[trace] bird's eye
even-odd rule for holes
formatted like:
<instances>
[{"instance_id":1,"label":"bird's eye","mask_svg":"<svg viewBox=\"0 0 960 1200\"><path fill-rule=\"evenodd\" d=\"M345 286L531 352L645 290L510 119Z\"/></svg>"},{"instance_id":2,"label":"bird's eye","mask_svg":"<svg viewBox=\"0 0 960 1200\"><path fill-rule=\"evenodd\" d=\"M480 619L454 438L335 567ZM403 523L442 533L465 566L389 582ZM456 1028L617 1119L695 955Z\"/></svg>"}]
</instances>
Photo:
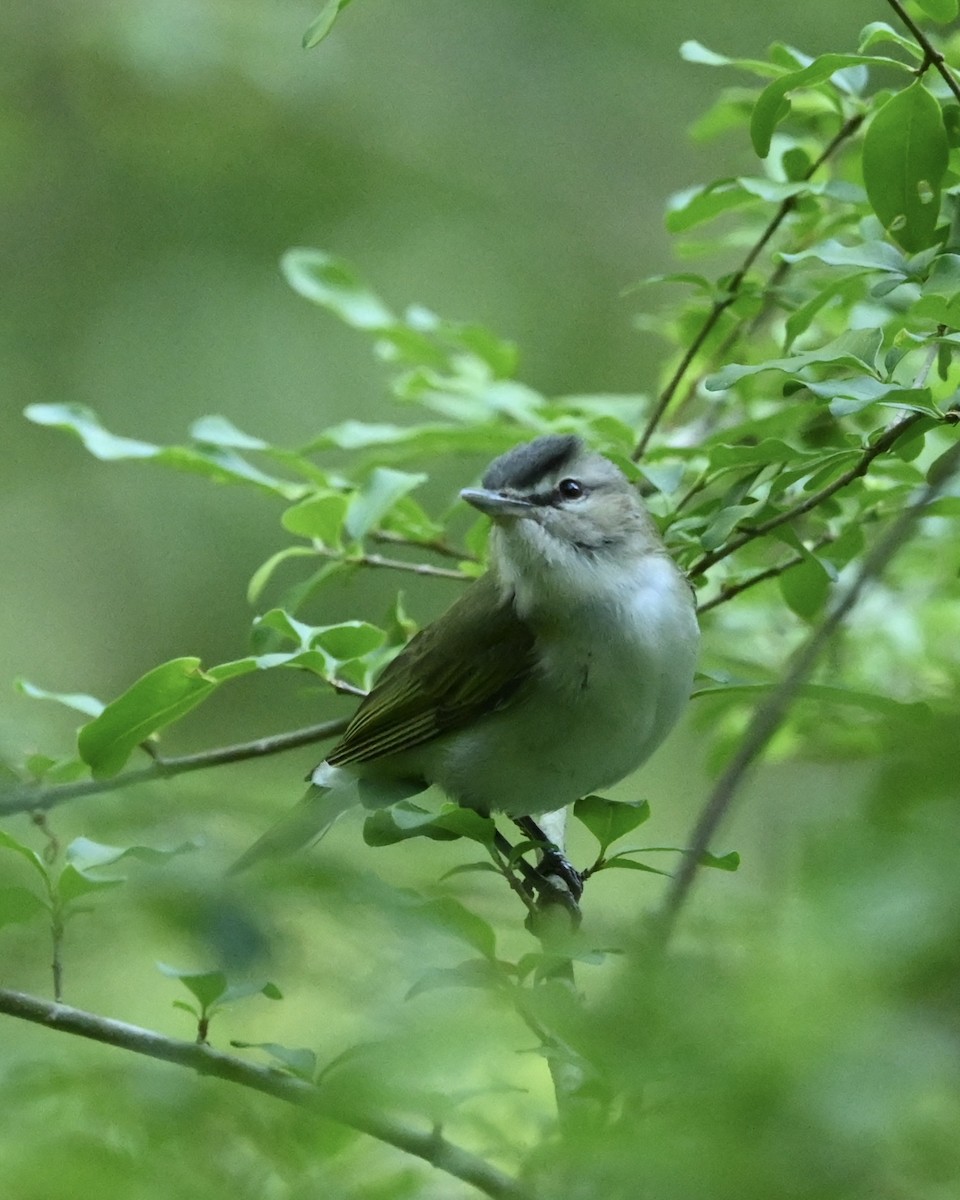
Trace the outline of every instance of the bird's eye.
<instances>
[{"instance_id":1,"label":"bird's eye","mask_svg":"<svg viewBox=\"0 0 960 1200\"><path fill-rule=\"evenodd\" d=\"M571 500L581 498L585 493L584 488L580 482L571 478L561 480L557 487L557 492L562 499Z\"/></svg>"}]
</instances>

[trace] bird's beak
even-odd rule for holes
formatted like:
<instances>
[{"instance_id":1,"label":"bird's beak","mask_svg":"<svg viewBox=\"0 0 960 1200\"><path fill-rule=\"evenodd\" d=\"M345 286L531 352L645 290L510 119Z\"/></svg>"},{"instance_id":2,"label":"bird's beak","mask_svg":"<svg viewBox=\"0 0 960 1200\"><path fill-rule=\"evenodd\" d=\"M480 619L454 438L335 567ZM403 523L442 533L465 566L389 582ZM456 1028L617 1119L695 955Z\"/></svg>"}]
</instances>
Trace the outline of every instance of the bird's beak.
<instances>
[{"instance_id":1,"label":"bird's beak","mask_svg":"<svg viewBox=\"0 0 960 1200\"><path fill-rule=\"evenodd\" d=\"M504 496L500 493L484 489L464 489L459 493L462 499L495 520L517 518L532 515L535 505L521 498Z\"/></svg>"}]
</instances>

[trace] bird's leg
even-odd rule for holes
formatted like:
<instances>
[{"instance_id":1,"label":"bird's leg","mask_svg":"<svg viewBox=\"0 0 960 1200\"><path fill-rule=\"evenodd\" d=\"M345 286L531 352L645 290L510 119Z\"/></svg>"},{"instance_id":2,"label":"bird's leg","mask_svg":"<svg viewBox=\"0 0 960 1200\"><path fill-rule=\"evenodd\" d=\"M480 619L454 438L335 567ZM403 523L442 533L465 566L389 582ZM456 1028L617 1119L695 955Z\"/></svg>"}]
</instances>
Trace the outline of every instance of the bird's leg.
<instances>
[{"instance_id":1,"label":"bird's leg","mask_svg":"<svg viewBox=\"0 0 960 1200\"><path fill-rule=\"evenodd\" d=\"M518 826L528 839L539 844L541 856L537 871L542 880L546 881L553 891L565 890L569 892L575 907L583 893L583 878L567 858L560 847L551 840L530 816L514 818L514 823Z\"/></svg>"}]
</instances>

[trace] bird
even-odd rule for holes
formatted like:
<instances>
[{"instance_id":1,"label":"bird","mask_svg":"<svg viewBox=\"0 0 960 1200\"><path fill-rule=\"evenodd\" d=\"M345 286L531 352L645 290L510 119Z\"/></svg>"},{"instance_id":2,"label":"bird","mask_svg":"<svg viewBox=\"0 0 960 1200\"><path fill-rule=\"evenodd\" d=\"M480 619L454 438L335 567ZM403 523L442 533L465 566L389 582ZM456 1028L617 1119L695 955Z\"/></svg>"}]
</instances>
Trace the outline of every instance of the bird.
<instances>
[{"instance_id":1,"label":"bird","mask_svg":"<svg viewBox=\"0 0 960 1200\"><path fill-rule=\"evenodd\" d=\"M460 498L491 519L487 568L444 613L417 633L387 666L324 761L310 773L308 793L238 859L231 870L242 870L265 858L287 854L319 839L352 806L383 807L436 785L452 801L485 815L499 812L524 825L621 781L644 763L678 720L691 693L700 636L691 586L667 550L635 487L614 463L573 434L546 434L508 450L489 465L478 488L464 488Z\"/></svg>"}]
</instances>

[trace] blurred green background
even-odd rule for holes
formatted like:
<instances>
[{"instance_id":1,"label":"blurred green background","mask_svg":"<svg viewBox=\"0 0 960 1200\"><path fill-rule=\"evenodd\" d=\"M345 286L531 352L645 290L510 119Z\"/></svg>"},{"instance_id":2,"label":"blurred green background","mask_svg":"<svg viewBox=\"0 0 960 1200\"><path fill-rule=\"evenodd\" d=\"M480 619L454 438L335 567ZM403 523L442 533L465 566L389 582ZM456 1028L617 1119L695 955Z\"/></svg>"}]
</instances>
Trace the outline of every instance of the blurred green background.
<instances>
[{"instance_id":1,"label":"blurred green background","mask_svg":"<svg viewBox=\"0 0 960 1200\"><path fill-rule=\"evenodd\" d=\"M734 75L683 64L676 49L687 38L745 56L781 39L810 52L852 48L862 24L889 16L877 0L815 0L778 8L753 0L654 6L629 0L355 0L322 46L304 53L299 42L316 6L287 0L6 0L0 11L0 237L3 301L0 317L0 560L0 755L18 761L26 751L68 752L75 720L16 694L7 682L20 674L46 687L109 698L158 661L185 654L220 662L245 653L252 613L243 596L251 572L281 544L278 505L251 493L136 464L98 464L71 440L22 419L27 403L73 402L91 405L115 433L176 443L196 416L220 412L247 431L295 446L342 417L397 419L366 341L295 296L279 277L277 259L291 245L314 245L346 258L396 307L416 300L449 317L478 320L521 345L521 377L545 392L646 392L654 386L663 348L632 328L631 281L673 265L661 214L668 194L697 182L753 169L743 133L697 147L685 129ZM852 821L857 767L808 764L766 768L752 791L781 803L745 813L718 849L763 843L741 878L713 884L764 903L749 919L793 930L795 952L817 959L841 914L863 905L868 974L887 951L889 905L876 917L873 875L853 873L843 896L814 885L829 869L806 861L785 833L794 799L805 799L801 822ZM188 869L137 892L145 950L130 955L130 914L106 906L72 958L69 998L136 1020L168 1023L173 990L152 971L154 950L187 946L199 920ZM60 1094L65 1129L74 1105L108 1104L109 1119L149 1101L156 1119L138 1152L167 1180L167 1196L243 1190L244 1153L224 1170L162 1163L156 1147L190 1120L201 1140L221 1137L222 1112L158 1072L136 1075L101 1076L102 1050L61 1046L92 1078L35 1066L12 1081L16 1096ZM292 797L316 750L136 793L73 807L56 817L60 833L112 837L120 826L219 838L245 804L260 822L267 786ZM411 981L401 945L371 963L360 950L386 935L348 904L349 937L313 908L318 888L351 885L350 867L332 867L301 912L266 915L302 999L335 973L342 1007L326 1013L326 1044L356 1034L350 1008ZM169 754L301 725L346 708L292 677L247 679L164 738ZM39 1169L48 1110L25 1107L8 1138L22 1147L5 1183L17 1197L128 1193L132 1175L83 1142L57 1148L78 1174L60 1187L55 1154ZM689 728L647 772L643 793L676 801L657 838L680 837L706 786ZM790 973L773 957L745 1003L772 1039L790 1037L779 999L812 976ZM9 984L47 991L45 954L36 929L4 931ZM381 615L398 580L362 576L330 593L331 618ZM229 1137L280 1141L280 1152L308 1160L313 1128L283 1116L248 1117ZM765 1077L748 1093L755 1107L716 1129L716 1144L741 1137L776 1090ZM49 1039L3 1022L0 1053L49 1054ZM813 880L814 919L797 925L788 886L799 870ZM423 620L452 594L403 581L410 609ZM624 881L601 877L593 890L599 912L615 912ZM253 1022L282 1042L285 1021L260 1000ZM923 849L899 868L920 901ZM396 879L423 873L422 855L392 856ZM872 1135L894 1117L878 1100L862 1122ZM853 1105L838 1082L819 1119ZM451 483L471 476L477 463L443 464ZM803 1037L783 1051L787 1069L809 1050ZM799 991L830 1023L833 1000ZM851 1051L859 1068L874 1060L870 1038ZM934 1125L956 1109L936 1091ZM881 1039L890 1012L881 1007L869 1037ZM367 868L355 827L334 855L350 842ZM910 940L902 913L895 945ZM522 1125L523 1103L503 1110Z\"/></svg>"},{"instance_id":2,"label":"blurred green background","mask_svg":"<svg viewBox=\"0 0 960 1200\"><path fill-rule=\"evenodd\" d=\"M305 53L299 43L314 6L253 0L98 0L85 4L6 0L0 16L4 101L0 115L0 245L2 249L0 551L7 566L0 612L0 681L22 674L46 686L109 697L162 658L195 652L209 662L236 656L244 646L250 614L242 595L251 571L278 545L275 516L261 498L131 464L100 466L66 438L23 421L26 403L75 401L95 407L110 430L147 440L176 442L197 415L221 412L249 431L296 445L343 416L384 417L388 404L366 342L293 295L278 275L277 258L290 245L315 245L348 259L396 306L417 300L450 317L478 320L521 345L521 376L545 392L643 391L653 384L662 347L632 330L627 284L671 264L661 216L666 196L684 186L751 166L743 135L697 148L684 135L689 123L734 75L681 63L677 46L688 37L743 55L781 38L810 51L848 46L880 6L864 0L842 6L819 0L773 12L761 3L648 5L619 0L582 4L552 0L357 0L322 46ZM14 750L55 718L0 690L0 748ZM272 723L275 714L262 710L240 719L239 735Z\"/></svg>"}]
</instances>

